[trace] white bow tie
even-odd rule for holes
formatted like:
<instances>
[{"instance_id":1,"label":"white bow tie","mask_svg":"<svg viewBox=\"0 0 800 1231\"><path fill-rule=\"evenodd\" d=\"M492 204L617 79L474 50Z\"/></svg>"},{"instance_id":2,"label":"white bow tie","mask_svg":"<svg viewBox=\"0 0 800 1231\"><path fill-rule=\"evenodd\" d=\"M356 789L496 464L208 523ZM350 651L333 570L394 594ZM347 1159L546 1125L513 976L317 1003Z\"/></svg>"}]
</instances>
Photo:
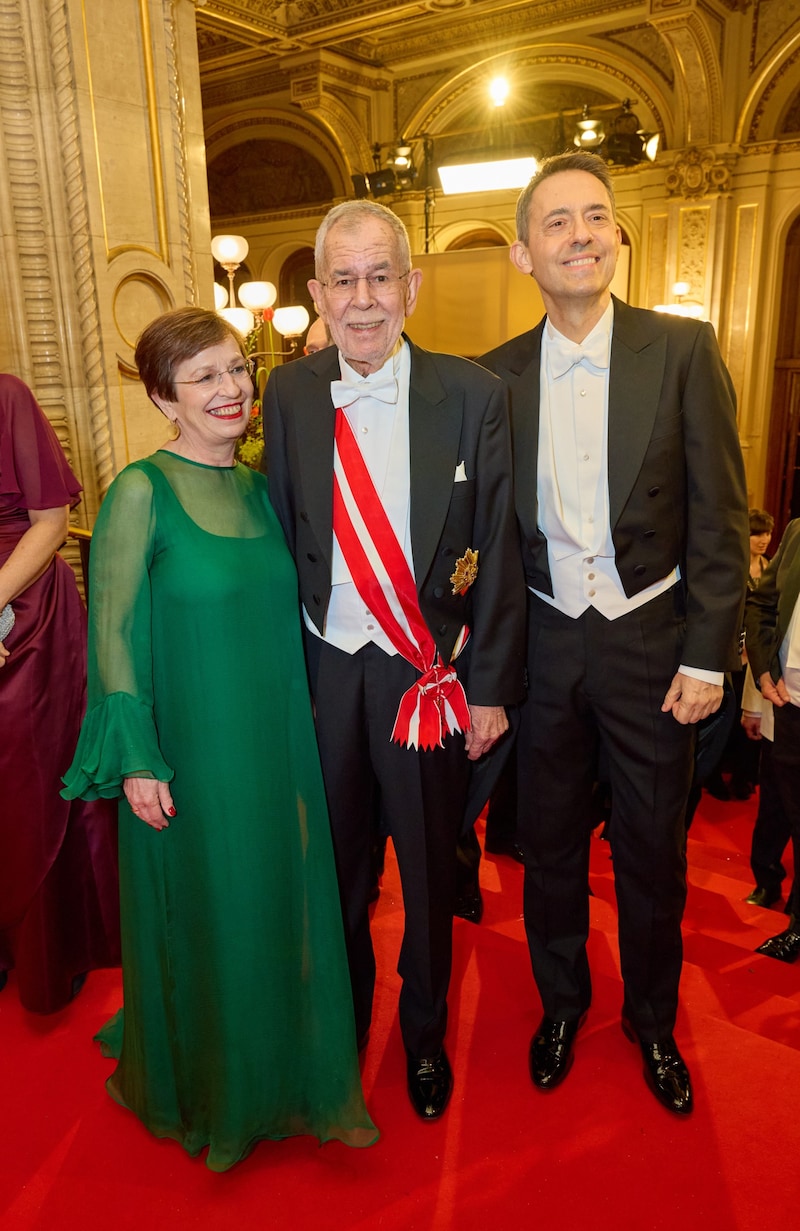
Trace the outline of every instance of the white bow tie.
<instances>
[{"instance_id":1,"label":"white bow tie","mask_svg":"<svg viewBox=\"0 0 800 1231\"><path fill-rule=\"evenodd\" d=\"M359 399L365 397L373 398L389 404L397 403L399 390L397 378L391 376L385 376L373 383L366 380L357 383L346 380L336 380L331 382L331 396L334 405L337 409L351 405Z\"/></svg>"},{"instance_id":2,"label":"white bow tie","mask_svg":"<svg viewBox=\"0 0 800 1231\"><path fill-rule=\"evenodd\" d=\"M579 344L557 337L550 337L547 342L547 351L551 375L556 379L568 372L585 358L595 367L605 368L609 366L609 348L607 336L600 334Z\"/></svg>"}]
</instances>

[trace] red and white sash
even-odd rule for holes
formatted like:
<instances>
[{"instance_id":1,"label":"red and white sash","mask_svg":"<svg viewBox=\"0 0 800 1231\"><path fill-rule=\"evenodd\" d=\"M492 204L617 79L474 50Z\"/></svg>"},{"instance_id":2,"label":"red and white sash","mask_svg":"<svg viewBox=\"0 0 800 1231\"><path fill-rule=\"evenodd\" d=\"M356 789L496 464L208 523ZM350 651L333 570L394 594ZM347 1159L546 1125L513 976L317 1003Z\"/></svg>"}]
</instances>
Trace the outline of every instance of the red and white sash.
<instances>
[{"instance_id":1,"label":"red and white sash","mask_svg":"<svg viewBox=\"0 0 800 1231\"><path fill-rule=\"evenodd\" d=\"M376 490L343 408L336 410L334 459L333 530L358 593L377 620L396 650L420 671L420 678L401 698L391 739L408 747L428 749L443 745L446 734L471 729L467 699L453 664L444 665L420 609L414 577ZM453 658L465 645L469 630L463 628Z\"/></svg>"}]
</instances>

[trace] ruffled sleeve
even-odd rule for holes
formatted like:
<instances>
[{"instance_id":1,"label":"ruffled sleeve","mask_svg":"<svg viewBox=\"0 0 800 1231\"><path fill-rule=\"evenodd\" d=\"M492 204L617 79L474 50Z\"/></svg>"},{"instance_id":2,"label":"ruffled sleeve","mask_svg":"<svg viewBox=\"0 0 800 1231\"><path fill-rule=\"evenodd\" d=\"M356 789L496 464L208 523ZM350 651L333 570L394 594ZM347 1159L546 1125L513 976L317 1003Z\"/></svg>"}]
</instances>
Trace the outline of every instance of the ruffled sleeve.
<instances>
[{"instance_id":1,"label":"ruffled sleeve","mask_svg":"<svg viewBox=\"0 0 800 1231\"><path fill-rule=\"evenodd\" d=\"M122 792L122 779L127 776L153 777L163 781L170 781L174 774L162 759L151 709L129 694L114 693L86 712L73 762L64 778L65 788L61 793L67 798L81 797L87 800L118 797Z\"/></svg>"},{"instance_id":2,"label":"ruffled sleeve","mask_svg":"<svg viewBox=\"0 0 800 1231\"><path fill-rule=\"evenodd\" d=\"M0 472L5 506L36 510L77 505L80 500L81 486L69 465L53 428L28 387L19 379L8 374L0 374Z\"/></svg>"},{"instance_id":3,"label":"ruffled sleeve","mask_svg":"<svg viewBox=\"0 0 800 1231\"><path fill-rule=\"evenodd\" d=\"M92 537L88 662L88 704L73 763L64 778L66 798L114 797L121 794L125 776L142 776L170 782L174 773L162 757L154 714L151 624L150 570L155 552L156 531L153 488L145 466L134 463L117 477L104 500Z\"/></svg>"}]
</instances>

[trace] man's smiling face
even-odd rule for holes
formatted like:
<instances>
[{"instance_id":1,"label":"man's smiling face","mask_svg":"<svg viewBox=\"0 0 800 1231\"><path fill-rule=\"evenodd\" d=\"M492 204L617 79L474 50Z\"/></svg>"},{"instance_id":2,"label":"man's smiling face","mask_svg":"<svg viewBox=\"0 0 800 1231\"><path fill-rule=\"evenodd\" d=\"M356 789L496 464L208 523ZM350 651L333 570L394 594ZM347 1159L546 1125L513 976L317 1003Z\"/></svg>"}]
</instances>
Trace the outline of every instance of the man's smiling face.
<instances>
[{"instance_id":1,"label":"man's smiling face","mask_svg":"<svg viewBox=\"0 0 800 1231\"><path fill-rule=\"evenodd\" d=\"M542 180L533 193L529 211L529 231L527 245L518 240L512 247L512 260L521 272L533 276L539 286L546 308L555 305L567 307L570 301L600 299L606 296L615 271L621 237L607 191L598 178L587 171L569 170L556 173Z\"/></svg>"},{"instance_id":2,"label":"man's smiling face","mask_svg":"<svg viewBox=\"0 0 800 1231\"><path fill-rule=\"evenodd\" d=\"M421 279L420 270L405 268L395 233L387 222L373 217L360 217L353 223L345 219L333 225L326 238L324 254L325 280L311 280L308 285L333 341L350 364L364 375L379 369L391 353L402 331L405 318L413 312Z\"/></svg>"}]
</instances>

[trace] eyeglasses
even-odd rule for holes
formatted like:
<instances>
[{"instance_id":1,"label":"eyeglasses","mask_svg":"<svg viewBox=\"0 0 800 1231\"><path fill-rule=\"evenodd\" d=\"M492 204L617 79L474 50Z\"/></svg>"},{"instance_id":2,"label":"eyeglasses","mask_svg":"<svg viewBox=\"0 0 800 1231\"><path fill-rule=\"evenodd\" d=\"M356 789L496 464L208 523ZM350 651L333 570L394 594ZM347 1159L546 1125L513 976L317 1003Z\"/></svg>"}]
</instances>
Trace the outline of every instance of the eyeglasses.
<instances>
[{"instance_id":1,"label":"eyeglasses","mask_svg":"<svg viewBox=\"0 0 800 1231\"><path fill-rule=\"evenodd\" d=\"M356 292L359 283L363 281L367 283L369 291L374 295L395 293L399 291L402 280L407 277L410 270L400 275L389 273L379 273L357 277L341 277L328 282L320 282L321 286L325 287L332 297L344 299L352 297Z\"/></svg>"},{"instance_id":2,"label":"eyeglasses","mask_svg":"<svg viewBox=\"0 0 800 1231\"><path fill-rule=\"evenodd\" d=\"M201 388L209 389L219 385L226 374L238 382L242 381L246 376L252 378L255 366L253 360L248 358L243 360L224 371L209 372L199 378L193 380L177 381L172 382L177 385L192 385Z\"/></svg>"}]
</instances>

